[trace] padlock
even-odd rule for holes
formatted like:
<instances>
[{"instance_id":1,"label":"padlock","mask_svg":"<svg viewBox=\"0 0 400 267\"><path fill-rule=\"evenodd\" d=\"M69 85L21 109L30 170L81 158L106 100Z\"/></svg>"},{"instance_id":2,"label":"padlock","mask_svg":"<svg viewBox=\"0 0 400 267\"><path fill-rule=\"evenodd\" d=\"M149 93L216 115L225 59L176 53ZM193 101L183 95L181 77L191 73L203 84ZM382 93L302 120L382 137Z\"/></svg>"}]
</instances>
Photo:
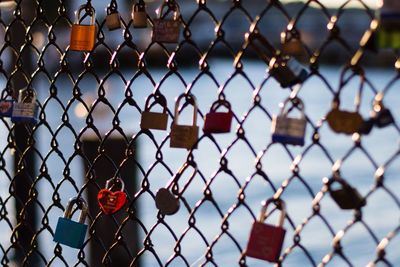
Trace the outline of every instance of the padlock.
<instances>
[{"instance_id":1,"label":"padlock","mask_svg":"<svg viewBox=\"0 0 400 267\"><path fill-rule=\"evenodd\" d=\"M121 28L121 22L119 12L111 7L107 7L106 13L107 12L106 20L106 24L108 28L110 31L115 30Z\"/></svg>"},{"instance_id":2,"label":"padlock","mask_svg":"<svg viewBox=\"0 0 400 267\"><path fill-rule=\"evenodd\" d=\"M254 222L251 231L250 236L245 253L245 255L251 257L276 263L278 263L281 252L286 232L286 231L283 227L284 220L286 215L286 209L285 204L282 200L278 199L268 199L265 203L264 201L258 220ZM279 222L277 226L270 225L264 223L265 219L268 217L267 210L269 203L275 203L277 207L281 212Z\"/></svg>"},{"instance_id":3,"label":"padlock","mask_svg":"<svg viewBox=\"0 0 400 267\"><path fill-rule=\"evenodd\" d=\"M308 73L304 67L297 61L293 58L284 55L280 55L276 50L264 36L259 33L258 29L253 25L249 33L245 35L245 40L247 45L251 45L254 49L259 57L267 63L269 67L269 71L270 75L276 79L280 84L284 88L292 86L303 82L308 77Z\"/></svg>"},{"instance_id":4,"label":"padlock","mask_svg":"<svg viewBox=\"0 0 400 267\"><path fill-rule=\"evenodd\" d=\"M296 103L301 113L300 118L292 118L288 117L288 110L286 110L286 107L291 100L288 97L285 101L278 116L274 116L272 122L271 126L272 138L272 142L276 142L284 144L289 144L303 146L306 127L306 119L304 113L304 107L303 103L299 98L295 98Z\"/></svg>"},{"instance_id":5,"label":"padlock","mask_svg":"<svg viewBox=\"0 0 400 267\"><path fill-rule=\"evenodd\" d=\"M77 51L92 51L94 47L96 36L95 16L95 12L94 8L90 6L90 13L88 14L91 18L90 25L84 25L80 24L80 18L81 12L86 10L87 6L82 4L79 9L75 13L75 21L72 26L70 40L70 45L69 49Z\"/></svg>"},{"instance_id":6,"label":"padlock","mask_svg":"<svg viewBox=\"0 0 400 267\"><path fill-rule=\"evenodd\" d=\"M308 57L306 50L300 38L300 34L296 31L293 29L281 33L281 51L283 55L292 56L296 58L301 61L306 61ZM289 25L293 25L289 23L288 27L289 29Z\"/></svg>"},{"instance_id":7,"label":"padlock","mask_svg":"<svg viewBox=\"0 0 400 267\"><path fill-rule=\"evenodd\" d=\"M280 84L284 88L292 86L304 82L308 75L307 71L305 69L296 59L292 58L284 57L281 58L273 57L269 63L269 72Z\"/></svg>"},{"instance_id":8,"label":"padlock","mask_svg":"<svg viewBox=\"0 0 400 267\"><path fill-rule=\"evenodd\" d=\"M69 201L64 214L64 217L59 217L54 236L54 241L74 248L80 249L83 245L88 225L84 224L87 216L87 205L85 201L81 198L71 198ZM75 203L81 211L78 223L71 220L72 216L72 208Z\"/></svg>"},{"instance_id":9,"label":"padlock","mask_svg":"<svg viewBox=\"0 0 400 267\"><path fill-rule=\"evenodd\" d=\"M174 15L173 19L167 19L163 18L163 13L164 7L168 6L168 4L164 2L161 7L160 11L160 15L158 19L153 19L153 25L152 40L153 42L168 43L178 43L179 41L180 30L181 24L179 20L180 14L179 7L175 2L174 7Z\"/></svg>"},{"instance_id":10,"label":"padlock","mask_svg":"<svg viewBox=\"0 0 400 267\"><path fill-rule=\"evenodd\" d=\"M145 106L145 110L142 112L141 117L141 124L140 122L141 129L151 129L166 130L167 128L168 121L167 106L167 102L164 96L158 93L159 94L152 94L147 98ZM154 104L160 104L163 108L163 112L161 113L155 112L151 112L150 109ZM156 100L150 105L149 102L152 97Z\"/></svg>"},{"instance_id":11,"label":"padlock","mask_svg":"<svg viewBox=\"0 0 400 267\"><path fill-rule=\"evenodd\" d=\"M176 213L179 209L180 208L180 204L179 199L175 196L166 188L160 188L157 192L156 194L155 201L157 209L163 214L166 215L172 215Z\"/></svg>"},{"instance_id":12,"label":"padlock","mask_svg":"<svg viewBox=\"0 0 400 267\"><path fill-rule=\"evenodd\" d=\"M23 89L19 91L18 101L13 103L13 108L12 112L11 121L15 123L29 123L36 124L38 120L37 121L38 111L38 107L36 103L36 92L32 89Z\"/></svg>"},{"instance_id":13,"label":"padlock","mask_svg":"<svg viewBox=\"0 0 400 267\"><path fill-rule=\"evenodd\" d=\"M373 109L371 112L371 119L373 119L376 126L380 128L382 128L394 123L394 118L389 109L385 108L383 104L383 94L382 92L377 94L374 100Z\"/></svg>"},{"instance_id":14,"label":"padlock","mask_svg":"<svg viewBox=\"0 0 400 267\"><path fill-rule=\"evenodd\" d=\"M138 4L134 4L133 8L132 9L132 13L131 15L133 20L133 24L134 28L146 28L147 26L147 16L146 7L144 1L140 0Z\"/></svg>"},{"instance_id":15,"label":"padlock","mask_svg":"<svg viewBox=\"0 0 400 267\"><path fill-rule=\"evenodd\" d=\"M196 143L198 138L198 134L199 128L197 125L197 105L195 97L192 95L183 94L178 97L176 101L174 118L173 122L171 126L170 139L170 147L179 148L185 148L188 150L197 148ZM180 101L183 98L185 98L187 102L193 106L193 118L192 125L178 125L179 114L178 110Z\"/></svg>"},{"instance_id":16,"label":"padlock","mask_svg":"<svg viewBox=\"0 0 400 267\"><path fill-rule=\"evenodd\" d=\"M105 214L110 215L115 213L118 211L125 205L126 201L126 194L124 191L124 183L122 179L118 178L115 180L111 179L107 180L106 184L105 189L100 190L97 196L98 202L100 208ZM111 191L112 187L111 182L114 182L114 185L119 183L121 186L120 190L115 191Z\"/></svg>"},{"instance_id":17,"label":"padlock","mask_svg":"<svg viewBox=\"0 0 400 267\"><path fill-rule=\"evenodd\" d=\"M214 102L211 107L210 112L206 114L204 123L203 132L206 133L226 133L230 132L232 119L233 117L233 112L231 111L231 107L229 102L225 100L219 100L215 102ZM221 106L225 106L228 110L228 112L216 112L216 110Z\"/></svg>"},{"instance_id":18,"label":"padlock","mask_svg":"<svg viewBox=\"0 0 400 267\"><path fill-rule=\"evenodd\" d=\"M343 179L339 177L333 177L327 181L327 186L329 191L332 198L337 204L341 209L358 209L366 205L366 201L360 194L356 189L351 186ZM342 187L338 189L333 189L332 186L335 182L339 183Z\"/></svg>"},{"instance_id":19,"label":"padlock","mask_svg":"<svg viewBox=\"0 0 400 267\"><path fill-rule=\"evenodd\" d=\"M0 117L11 117L12 115L13 110L14 100L0 100Z\"/></svg>"},{"instance_id":20,"label":"padlock","mask_svg":"<svg viewBox=\"0 0 400 267\"><path fill-rule=\"evenodd\" d=\"M350 135L356 132L360 132L360 130L363 126L364 121L362 117L358 111L353 112L345 111L339 109L339 99L334 99L332 106L332 110L327 114L326 119L330 127L334 132L339 133Z\"/></svg>"}]
</instances>

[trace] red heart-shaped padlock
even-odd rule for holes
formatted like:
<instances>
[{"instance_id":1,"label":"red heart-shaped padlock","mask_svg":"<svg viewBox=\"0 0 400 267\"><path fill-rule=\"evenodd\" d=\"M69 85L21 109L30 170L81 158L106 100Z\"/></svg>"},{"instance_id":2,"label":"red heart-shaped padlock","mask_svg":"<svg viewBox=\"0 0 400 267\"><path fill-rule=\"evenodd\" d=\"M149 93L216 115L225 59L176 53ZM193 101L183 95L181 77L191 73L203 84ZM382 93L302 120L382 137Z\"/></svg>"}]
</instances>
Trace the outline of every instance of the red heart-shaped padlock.
<instances>
[{"instance_id":1,"label":"red heart-shaped padlock","mask_svg":"<svg viewBox=\"0 0 400 267\"><path fill-rule=\"evenodd\" d=\"M97 195L99 205L101 209L105 214L110 215L116 212L122 208L125 205L126 201L126 195L124 192L120 191L113 192L108 189L103 189L99 191L98 196Z\"/></svg>"}]
</instances>

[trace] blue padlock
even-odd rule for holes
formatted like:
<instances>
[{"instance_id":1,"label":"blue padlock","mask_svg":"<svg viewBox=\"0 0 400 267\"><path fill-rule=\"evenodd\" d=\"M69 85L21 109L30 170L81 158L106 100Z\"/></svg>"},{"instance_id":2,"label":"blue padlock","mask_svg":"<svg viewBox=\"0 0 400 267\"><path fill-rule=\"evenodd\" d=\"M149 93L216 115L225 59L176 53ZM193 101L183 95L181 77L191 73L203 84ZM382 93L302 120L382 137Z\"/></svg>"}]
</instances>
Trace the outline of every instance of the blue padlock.
<instances>
[{"instance_id":1,"label":"blue padlock","mask_svg":"<svg viewBox=\"0 0 400 267\"><path fill-rule=\"evenodd\" d=\"M85 201L81 198L71 198L65 210L64 217L59 217L53 241L78 249L82 248L86 234L88 225L84 224L87 216L87 205ZM78 222L73 221L71 220L72 214L72 208L74 204L77 204L78 208L82 210Z\"/></svg>"},{"instance_id":2,"label":"blue padlock","mask_svg":"<svg viewBox=\"0 0 400 267\"><path fill-rule=\"evenodd\" d=\"M14 103L12 112L11 121L15 123L30 123L35 124L37 123L38 107L36 103L36 92L32 89L23 89L19 91L18 101Z\"/></svg>"},{"instance_id":3,"label":"blue padlock","mask_svg":"<svg viewBox=\"0 0 400 267\"><path fill-rule=\"evenodd\" d=\"M14 102L14 100L0 100L0 117L11 117L12 115L13 108Z\"/></svg>"},{"instance_id":4,"label":"blue padlock","mask_svg":"<svg viewBox=\"0 0 400 267\"><path fill-rule=\"evenodd\" d=\"M289 111L285 109L287 105L291 98L287 98L282 107L281 112L278 116L274 116L272 122L271 126L272 136L272 141L278 143L295 145L302 146L304 145L304 139L306 127L306 119L304 113L304 106L302 101L298 98L296 98L297 106L300 110L301 114L300 118L292 118L288 117Z\"/></svg>"}]
</instances>

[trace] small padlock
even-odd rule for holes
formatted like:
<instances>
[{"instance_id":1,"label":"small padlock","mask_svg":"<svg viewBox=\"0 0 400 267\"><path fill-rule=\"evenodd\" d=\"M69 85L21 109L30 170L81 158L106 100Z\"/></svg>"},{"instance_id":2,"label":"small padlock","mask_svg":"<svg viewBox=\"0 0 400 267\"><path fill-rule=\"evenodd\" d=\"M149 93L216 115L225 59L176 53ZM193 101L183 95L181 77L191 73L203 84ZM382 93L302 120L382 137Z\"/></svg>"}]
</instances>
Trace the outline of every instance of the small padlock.
<instances>
[{"instance_id":1,"label":"small padlock","mask_svg":"<svg viewBox=\"0 0 400 267\"><path fill-rule=\"evenodd\" d=\"M284 220L286 215L286 209L285 204L282 200L278 199L268 199L265 203L264 201L258 220L254 222L251 231L250 236L245 253L247 256L271 262L278 263L283 244L286 231L283 227ZM268 217L267 208L270 203L275 203L277 207L281 212L279 221L278 226L269 225L264 223L265 219Z\"/></svg>"},{"instance_id":2,"label":"small padlock","mask_svg":"<svg viewBox=\"0 0 400 267\"><path fill-rule=\"evenodd\" d=\"M188 150L196 148L196 143L198 138L198 134L199 128L197 125L197 109L198 111L196 100L193 95L182 94L178 97L176 101L174 118L173 122L171 126L170 139L170 147L181 148L185 148ZM182 98L186 99L187 103L193 105L193 118L192 125L178 125L179 114L178 110L180 101Z\"/></svg>"},{"instance_id":3,"label":"small padlock","mask_svg":"<svg viewBox=\"0 0 400 267\"><path fill-rule=\"evenodd\" d=\"M358 209L366 205L366 200L362 197L358 191L347 183L344 179L338 177L334 177L328 180L327 185L329 191L332 198L337 204L341 209ZM342 186L338 189L332 189L332 185L336 182Z\"/></svg>"},{"instance_id":4,"label":"small padlock","mask_svg":"<svg viewBox=\"0 0 400 267\"><path fill-rule=\"evenodd\" d=\"M233 112L231 111L231 107L229 102L225 100L219 100L215 102L214 102L211 107L210 112L206 114L204 123L203 132L206 133L226 133L230 132L232 119L233 117ZM216 110L221 106L225 106L228 110L228 112L216 112Z\"/></svg>"},{"instance_id":5,"label":"small padlock","mask_svg":"<svg viewBox=\"0 0 400 267\"><path fill-rule=\"evenodd\" d=\"M122 179L117 178L116 180L111 179L107 180L106 184L105 189L100 190L97 196L98 202L100 208L105 214L109 215L113 214L118 211L125 205L126 201L126 195L124 191L124 187L125 187L124 183ZM120 190L115 191L111 191L112 187L111 182L114 182L114 186L118 182L121 186Z\"/></svg>"},{"instance_id":6,"label":"small padlock","mask_svg":"<svg viewBox=\"0 0 400 267\"><path fill-rule=\"evenodd\" d=\"M301 61L306 61L308 57L305 47L300 38L300 34L295 30L293 28L292 29L293 25L292 23L288 25L289 29L285 32L281 32L281 51L283 55L292 56L296 58Z\"/></svg>"},{"instance_id":7,"label":"small padlock","mask_svg":"<svg viewBox=\"0 0 400 267\"><path fill-rule=\"evenodd\" d=\"M280 84L284 88L292 86L304 82L308 75L308 73L304 67L294 58L283 57L281 58L275 57L270 60L269 65L269 72Z\"/></svg>"},{"instance_id":8,"label":"small padlock","mask_svg":"<svg viewBox=\"0 0 400 267\"><path fill-rule=\"evenodd\" d=\"M0 117L11 117L12 115L13 110L14 100L0 100Z\"/></svg>"},{"instance_id":9,"label":"small padlock","mask_svg":"<svg viewBox=\"0 0 400 267\"><path fill-rule=\"evenodd\" d=\"M146 28L147 26L147 16L146 7L144 1L140 0L138 4L134 4L131 15L133 20L133 24L134 28Z\"/></svg>"},{"instance_id":10,"label":"small padlock","mask_svg":"<svg viewBox=\"0 0 400 267\"><path fill-rule=\"evenodd\" d=\"M151 129L166 130L167 128L168 119L167 108L167 102L164 96L158 93L156 94L152 94L147 98L145 106L145 110L142 112L141 117L141 129ZM151 107L156 104L160 104L163 108L163 113L153 112L150 111ZM150 105L149 102L152 97L156 100Z\"/></svg>"},{"instance_id":11,"label":"small padlock","mask_svg":"<svg viewBox=\"0 0 400 267\"><path fill-rule=\"evenodd\" d=\"M70 40L70 45L69 49L77 51L92 51L94 47L96 36L95 16L95 12L94 8L90 5L90 13L88 14L91 18L90 25L84 25L80 24L80 16L82 11L86 10L87 6L82 4L75 13L75 21L72 26Z\"/></svg>"},{"instance_id":12,"label":"small padlock","mask_svg":"<svg viewBox=\"0 0 400 267\"><path fill-rule=\"evenodd\" d=\"M383 94L382 92L377 94L374 100L373 109L371 112L371 119L373 119L376 126L380 128L382 128L394 123L395 122L394 118L389 109L385 108L383 104Z\"/></svg>"},{"instance_id":13,"label":"small padlock","mask_svg":"<svg viewBox=\"0 0 400 267\"><path fill-rule=\"evenodd\" d=\"M276 116L274 115L271 126L272 137L272 141L284 144L289 144L303 146L306 127L306 119L304 113L304 107L303 102L299 98L295 98L296 104L300 110L301 114L300 118L288 118L288 110L286 110L286 107L291 100L289 97L285 101L281 109L280 115Z\"/></svg>"},{"instance_id":14,"label":"small padlock","mask_svg":"<svg viewBox=\"0 0 400 267\"><path fill-rule=\"evenodd\" d=\"M29 123L36 124L38 120L37 118L38 114L38 107L36 103L36 92L32 89L23 89L19 91L18 101L14 102L12 112L11 121L15 123Z\"/></svg>"},{"instance_id":15,"label":"small padlock","mask_svg":"<svg viewBox=\"0 0 400 267\"><path fill-rule=\"evenodd\" d=\"M254 49L259 57L267 63L269 67L269 71L270 75L276 79L280 84L284 88L292 86L296 84L302 83L308 77L308 73L304 67L297 61L293 58L283 55L279 54L276 50L271 44L263 35L259 33L258 29L257 29L254 24L251 28L249 33L245 35L245 39L246 45L251 45Z\"/></svg>"},{"instance_id":16,"label":"small padlock","mask_svg":"<svg viewBox=\"0 0 400 267\"><path fill-rule=\"evenodd\" d=\"M179 7L175 2L174 7L174 15L173 19L167 19L163 18L163 13L164 7L168 6L168 4L164 2L161 7L160 11L160 15L158 19L153 19L153 25L152 40L153 42L168 43L178 43L179 41L180 30L181 24L179 20L180 14Z\"/></svg>"},{"instance_id":17,"label":"small padlock","mask_svg":"<svg viewBox=\"0 0 400 267\"><path fill-rule=\"evenodd\" d=\"M64 217L59 217L54 236L54 241L74 248L80 249L83 245L88 225L84 224L87 216L87 205L85 201L81 198L71 198L69 201L64 214ZM81 211L78 223L71 220L72 214L72 208L75 203Z\"/></svg>"},{"instance_id":18,"label":"small padlock","mask_svg":"<svg viewBox=\"0 0 400 267\"><path fill-rule=\"evenodd\" d=\"M336 96L332 104L332 110L327 114L326 119L330 127L334 132L339 133L350 135L356 132L360 132L360 129L362 129L364 121L362 117L359 113L357 107L357 111L353 112L345 111L339 109L340 101Z\"/></svg>"},{"instance_id":19,"label":"small padlock","mask_svg":"<svg viewBox=\"0 0 400 267\"><path fill-rule=\"evenodd\" d=\"M178 197L174 196L167 188L160 188L157 192L156 194L155 201L157 209L163 214L166 215L172 215L176 213L179 209L180 207L180 203Z\"/></svg>"},{"instance_id":20,"label":"small padlock","mask_svg":"<svg viewBox=\"0 0 400 267\"><path fill-rule=\"evenodd\" d=\"M108 28L110 31L115 30L121 28L121 22L119 13L116 9L111 6L109 7L107 7L106 14L107 12L106 20L106 24Z\"/></svg>"}]
</instances>

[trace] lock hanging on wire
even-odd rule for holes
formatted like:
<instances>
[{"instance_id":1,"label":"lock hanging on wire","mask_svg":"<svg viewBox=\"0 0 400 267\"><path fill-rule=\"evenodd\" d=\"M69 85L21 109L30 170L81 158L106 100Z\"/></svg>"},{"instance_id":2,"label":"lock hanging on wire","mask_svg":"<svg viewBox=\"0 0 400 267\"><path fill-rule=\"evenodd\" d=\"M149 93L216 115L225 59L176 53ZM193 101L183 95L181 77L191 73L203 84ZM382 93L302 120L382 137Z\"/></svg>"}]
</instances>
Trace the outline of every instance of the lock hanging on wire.
<instances>
[{"instance_id":1,"label":"lock hanging on wire","mask_svg":"<svg viewBox=\"0 0 400 267\"><path fill-rule=\"evenodd\" d=\"M32 89L23 89L19 90L18 101L13 103L12 113L11 117L11 121L15 123L28 123L37 124L38 120L38 106L36 102L37 97L35 90L31 88Z\"/></svg>"},{"instance_id":2,"label":"lock hanging on wire","mask_svg":"<svg viewBox=\"0 0 400 267\"><path fill-rule=\"evenodd\" d=\"M117 5L115 1L111 1L110 5L106 8L106 22L107 28L111 31L121 28L121 24L120 15L117 9Z\"/></svg>"},{"instance_id":3,"label":"lock hanging on wire","mask_svg":"<svg viewBox=\"0 0 400 267\"><path fill-rule=\"evenodd\" d=\"M165 7L168 7L168 3L164 2L161 7L159 12L159 17L153 20L153 25L152 40L153 42L168 43L178 43L179 41L180 30L181 26L180 19L180 10L178 4L174 2L173 11L173 19L165 19L164 16L167 15L163 13Z\"/></svg>"},{"instance_id":4,"label":"lock hanging on wire","mask_svg":"<svg viewBox=\"0 0 400 267\"><path fill-rule=\"evenodd\" d=\"M85 222L87 215L87 205L84 199L80 198L71 198L68 203L63 217L59 217L54 236L54 241L71 247L79 249L82 248L87 230L87 226ZM81 211L78 222L72 221L72 208L75 203Z\"/></svg>"},{"instance_id":5,"label":"lock hanging on wire","mask_svg":"<svg viewBox=\"0 0 400 267\"><path fill-rule=\"evenodd\" d=\"M271 126L272 137L272 141L284 144L287 144L303 146L304 144L304 139L306 128L306 120L304 112L304 104L298 97L293 100L287 98L282 106L280 114L276 117L274 114ZM296 101L298 107L301 113L300 118L291 118L287 116L289 112L286 108L291 101Z\"/></svg>"},{"instance_id":6,"label":"lock hanging on wire","mask_svg":"<svg viewBox=\"0 0 400 267\"><path fill-rule=\"evenodd\" d=\"M210 112L206 114L204 122L203 132L206 133L226 133L230 132L232 119L233 117L233 113L231 110L231 106L229 102L224 99L221 99L214 102L211 107ZM222 106L227 107L228 111L229 112L217 112L216 110Z\"/></svg>"},{"instance_id":7,"label":"lock hanging on wire","mask_svg":"<svg viewBox=\"0 0 400 267\"><path fill-rule=\"evenodd\" d=\"M199 127L197 125L197 115L198 109L196 99L193 95L187 94L181 94L176 100L174 119L171 126L170 139L170 147L179 148L186 148L187 150L194 149L197 147L196 145L198 138ZM179 104L182 99L185 99L186 103L184 104L189 104L193 106L192 125L178 125L179 117Z\"/></svg>"},{"instance_id":8,"label":"lock hanging on wire","mask_svg":"<svg viewBox=\"0 0 400 267\"><path fill-rule=\"evenodd\" d=\"M75 11L75 21L71 28L70 45L69 49L76 51L84 51L88 52L93 50L96 38L96 30L95 19L96 15L93 6L81 5L77 11ZM90 18L90 25L84 25L80 24L81 17L81 13L87 9L91 10L87 14Z\"/></svg>"},{"instance_id":9,"label":"lock hanging on wire","mask_svg":"<svg viewBox=\"0 0 400 267\"><path fill-rule=\"evenodd\" d=\"M280 199L275 199L271 198L266 201L262 204L262 208L257 221L254 222L250 233L250 236L245 253L245 255L251 257L271 262L278 263L284 241L286 231L283 227L284 222L286 215L286 207L284 201ZM270 203L274 203L281 212L279 219L278 225L265 224L265 221L268 216L267 210Z\"/></svg>"},{"instance_id":10,"label":"lock hanging on wire","mask_svg":"<svg viewBox=\"0 0 400 267\"><path fill-rule=\"evenodd\" d=\"M139 2L134 4L132 8L132 12L131 14L133 22L133 27L136 28L146 28L147 26L147 15L145 2L143 0L139 0Z\"/></svg>"},{"instance_id":11,"label":"lock hanging on wire","mask_svg":"<svg viewBox=\"0 0 400 267\"><path fill-rule=\"evenodd\" d=\"M168 120L167 105L167 101L165 97L161 94L159 93L155 93L157 94L152 94L146 99L145 108L141 115L141 121L140 125L141 129L151 129L166 130L167 128ZM151 107L155 105L155 104L159 104L163 107L163 111L162 113L156 112L152 112L150 111ZM149 103L151 98L153 98L156 100L151 104Z\"/></svg>"}]
</instances>

